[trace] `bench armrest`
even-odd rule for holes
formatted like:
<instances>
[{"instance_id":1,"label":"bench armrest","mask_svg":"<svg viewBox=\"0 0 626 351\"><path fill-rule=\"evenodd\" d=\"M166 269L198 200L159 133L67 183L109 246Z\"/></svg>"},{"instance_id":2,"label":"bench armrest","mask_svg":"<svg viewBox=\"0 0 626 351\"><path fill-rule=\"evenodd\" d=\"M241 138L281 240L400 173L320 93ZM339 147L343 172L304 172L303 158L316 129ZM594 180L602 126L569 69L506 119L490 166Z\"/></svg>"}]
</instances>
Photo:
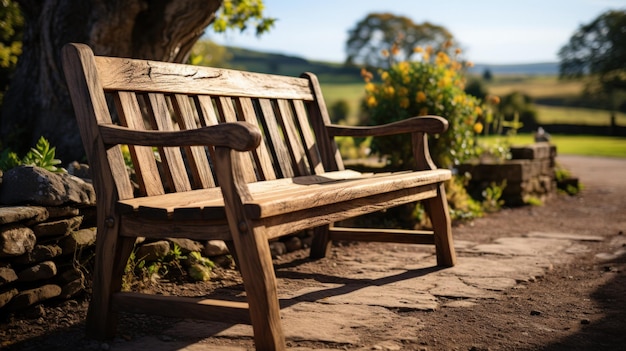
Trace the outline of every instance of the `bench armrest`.
<instances>
[{"instance_id":1,"label":"bench armrest","mask_svg":"<svg viewBox=\"0 0 626 351\"><path fill-rule=\"evenodd\" d=\"M148 146L168 147L169 146L190 146L203 145L224 146L239 151L248 151L254 149L259 146L262 137L259 128L247 122L231 122L189 130L171 131L136 130L116 125L99 125L101 135L105 144L110 145L122 144Z\"/></svg>"},{"instance_id":2,"label":"bench armrest","mask_svg":"<svg viewBox=\"0 0 626 351\"><path fill-rule=\"evenodd\" d=\"M420 132L431 134L436 134L445 132L448 127L448 121L442 117L436 116L421 116L417 117L412 117L407 119L378 126L348 126L332 124L327 126L328 133L332 136L349 136L356 137L379 136Z\"/></svg>"}]
</instances>

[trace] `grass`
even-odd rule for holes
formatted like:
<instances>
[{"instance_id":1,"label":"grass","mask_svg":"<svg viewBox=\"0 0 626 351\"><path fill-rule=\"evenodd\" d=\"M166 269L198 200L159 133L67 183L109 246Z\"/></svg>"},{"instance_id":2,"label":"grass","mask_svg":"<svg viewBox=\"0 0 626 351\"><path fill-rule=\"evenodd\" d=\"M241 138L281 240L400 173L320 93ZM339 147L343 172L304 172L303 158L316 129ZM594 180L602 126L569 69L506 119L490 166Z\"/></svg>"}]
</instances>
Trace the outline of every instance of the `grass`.
<instances>
[{"instance_id":1,"label":"grass","mask_svg":"<svg viewBox=\"0 0 626 351\"><path fill-rule=\"evenodd\" d=\"M548 106L544 105L536 105L538 122L541 124L568 124L589 125L606 126L610 125L610 111L584 108ZM616 115L616 124L622 126L626 125L626 114L618 112Z\"/></svg>"},{"instance_id":2,"label":"grass","mask_svg":"<svg viewBox=\"0 0 626 351\"><path fill-rule=\"evenodd\" d=\"M489 86L490 93L504 95L513 91L522 91L536 98L576 96L582 91L583 83L574 81L562 81L553 76L526 77L522 76L505 76L496 78ZM569 154L626 158L626 138L595 136L582 136L552 135L552 141L557 147L558 154ZM537 105L539 124L548 124L610 125L610 115L608 111L573 107ZM339 84L322 81L321 83L326 102L329 107L337 101L342 99L347 101L350 107L347 124L356 124L359 111L359 104L364 92L364 82ZM534 142L531 134L513 136L510 140L512 144L529 144ZM618 125L626 126L626 114L617 112L616 119ZM488 142L495 142L495 135L480 139Z\"/></svg>"},{"instance_id":3,"label":"grass","mask_svg":"<svg viewBox=\"0 0 626 351\"><path fill-rule=\"evenodd\" d=\"M487 85L489 92L494 95L503 96L515 91L524 93L534 98L541 98L570 97L579 95L582 91L584 87L584 83L580 81L565 80L560 80L555 76L503 76L497 78L492 82Z\"/></svg>"},{"instance_id":4,"label":"grass","mask_svg":"<svg viewBox=\"0 0 626 351\"><path fill-rule=\"evenodd\" d=\"M620 137L590 136L582 135L552 135L551 142L556 145L558 154L568 154L588 156L613 157L622 158L626 158L626 138ZM488 144L495 143L499 140L501 141L507 138L512 145L519 145L530 144L534 142L533 136L529 134L522 134L508 137L500 136L490 136L478 138L479 140Z\"/></svg>"}]
</instances>

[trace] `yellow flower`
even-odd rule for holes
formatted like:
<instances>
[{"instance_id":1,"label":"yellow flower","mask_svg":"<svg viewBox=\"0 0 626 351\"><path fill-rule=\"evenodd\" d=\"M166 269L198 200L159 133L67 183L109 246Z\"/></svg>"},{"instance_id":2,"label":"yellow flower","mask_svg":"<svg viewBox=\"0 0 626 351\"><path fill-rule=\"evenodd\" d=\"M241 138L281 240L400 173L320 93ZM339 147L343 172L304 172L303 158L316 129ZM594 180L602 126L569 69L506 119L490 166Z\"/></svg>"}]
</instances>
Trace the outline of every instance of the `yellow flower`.
<instances>
[{"instance_id":1,"label":"yellow flower","mask_svg":"<svg viewBox=\"0 0 626 351\"><path fill-rule=\"evenodd\" d=\"M416 102L420 103L426 101L427 97L425 93L423 91L419 91L416 95Z\"/></svg>"},{"instance_id":2,"label":"yellow flower","mask_svg":"<svg viewBox=\"0 0 626 351\"><path fill-rule=\"evenodd\" d=\"M455 54L457 55L461 54L462 50L460 48L456 48L455 50Z\"/></svg>"},{"instance_id":3,"label":"yellow flower","mask_svg":"<svg viewBox=\"0 0 626 351\"><path fill-rule=\"evenodd\" d=\"M389 73L386 71L384 71L381 75L381 77L383 81L387 81L389 78Z\"/></svg>"},{"instance_id":4,"label":"yellow flower","mask_svg":"<svg viewBox=\"0 0 626 351\"><path fill-rule=\"evenodd\" d=\"M376 90L376 85L370 82L368 82L365 86L365 88L366 92L371 93L375 92Z\"/></svg>"},{"instance_id":5,"label":"yellow flower","mask_svg":"<svg viewBox=\"0 0 626 351\"><path fill-rule=\"evenodd\" d=\"M366 102L367 106L370 107L375 107L377 105L377 101L375 97L370 95L367 99Z\"/></svg>"},{"instance_id":6,"label":"yellow flower","mask_svg":"<svg viewBox=\"0 0 626 351\"><path fill-rule=\"evenodd\" d=\"M420 46L416 47L415 47L413 51L416 53L420 53L424 52L424 49Z\"/></svg>"},{"instance_id":7,"label":"yellow flower","mask_svg":"<svg viewBox=\"0 0 626 351\"><path fill-rule=\"evenodd\" d=\"M481 134L483 130L483 124L479 122L477 122L474 126L473 128L475 133L477 134Z\"/></svg>"},{"instance_id":8,"label":"yellow flower","mask_svg":"<svg viewBox=\"0 0 626 351\"><path fill-rule=\"evenodd\" d=\"M474 112L477 115L482 115L483 112L481 107L480 106L476 106Z\"/></svg>"},{"instance_id":9,"label":"yellow flower","mask_svg":"<svg viewBox=\"0 0 626 351\"><path fill-rule=\"evenodd\" d=\"M443 66L448 64L449 62L450 64L450 60L447 54L443 52L438 52L436 57L435 62L438 66Z\"/></svg>"},{"instance_id":10,"label":"yellow flower","mask_svg":"<svg viewBox=\"0 0 626 351\"><path fill-rule=\"evenodd\" d=\"M428 108L426 107L422 107L424 108L421 108L419 112L419 116L423 116L428 115Z\"/></svg>"},{"instance_id":11,"label":"yellow flower","mask_svg":"<svg viewBox=\"0 0 626 351\"><path fill-rule=\"evenodd\" d=\"M385 89L385 93L389 96L393 96L395 94L395 90L393 86L386 86Z\"/></svg>"}]
</instances>

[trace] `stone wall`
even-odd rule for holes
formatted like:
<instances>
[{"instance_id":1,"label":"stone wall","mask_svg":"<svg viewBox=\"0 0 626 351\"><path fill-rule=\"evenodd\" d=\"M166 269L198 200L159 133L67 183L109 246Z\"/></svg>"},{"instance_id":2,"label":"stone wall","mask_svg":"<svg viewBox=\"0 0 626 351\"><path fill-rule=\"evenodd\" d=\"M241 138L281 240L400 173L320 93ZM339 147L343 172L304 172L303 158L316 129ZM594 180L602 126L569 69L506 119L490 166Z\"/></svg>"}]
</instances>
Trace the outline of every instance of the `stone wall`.
<instances>
[{"instance_id":1,"label":"stone wall","mask_svg":"<svg viewBox=\"0 0 626 351\"><path fill-rule=\"evenodd\" d=\"M66 174L54 174L37 167L17 167L3 174L0 191L0 312L19 310L53 298L68 299L84 291L86 266L93 255L93 248L95 241L95 193L92 186L80 178Z\"/></svg>"},{"instance_id":2,"label":"stone wall","mask_svg":"<svg viewBox=\"0 0 626 351\"><path fill-rule=\"evenodd\" d=\"M95 248L96 226L95 192L88 178L87 165L76 165L68 168L72 174L56 174L37 167L21 166L0 174L0 314L25 309L45 301L72 298L86 291L89 286ZM184 239L171 238L166 240L153 241L140 239L137 243L136 256L147 262L166 255L176 244L184 255L197 252L223 266L232 264L226 244L219 240L200 242ZM276 256L310 246L310 233L301 233L270 243L271 255ZM185 268L190 272L195 270L190 266Z\"/></svg>"},{"instance_id":3,"label":"stone wall","mask_svg":"<svg viewBox=\"0 0 626 351\"><path fill-rule=\"evenodd\" d=\"M492 184L501 184L506 179L506 185L504 189L502 198L507 206L517 206L526 204L535 199L543 201L556 194L557 187L555 177L555 169L556 147L546 142L540 142L531 145L511 147L512 159L502 162L484 160L479 162L463 164L458 167L458 173L463 174L468 173L470 177L468 190L474 197L479 198L484 190Z\"/></svg>"}]
</instances>

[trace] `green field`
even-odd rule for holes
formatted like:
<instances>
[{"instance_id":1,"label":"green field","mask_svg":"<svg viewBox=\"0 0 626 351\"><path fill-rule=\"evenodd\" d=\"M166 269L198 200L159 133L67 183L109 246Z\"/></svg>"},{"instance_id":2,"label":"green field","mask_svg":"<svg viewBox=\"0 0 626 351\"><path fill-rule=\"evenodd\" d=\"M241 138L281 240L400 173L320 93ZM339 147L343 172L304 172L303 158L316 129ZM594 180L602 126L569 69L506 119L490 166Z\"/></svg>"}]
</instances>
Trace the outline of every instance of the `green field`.
<instances>
[{"instance_id":1,"label":"green field","mask_svg":"<svg viewBox=\"0 0 626 351\"><path fill-rule=\"evenodd\" d=\"M566 154L590 156L615 157L626 158L626 138L620 137L589 136L579 135L574 136L568 135L552 135L551 142L556 145L558 154ZM507 140L513 145L521 145L533 143L533 136L529 134L523 134L508 137L498 136L491 136L478 138L480 142L484 142L488 144L500 141Z\"/></svg>"}]
</instances>

